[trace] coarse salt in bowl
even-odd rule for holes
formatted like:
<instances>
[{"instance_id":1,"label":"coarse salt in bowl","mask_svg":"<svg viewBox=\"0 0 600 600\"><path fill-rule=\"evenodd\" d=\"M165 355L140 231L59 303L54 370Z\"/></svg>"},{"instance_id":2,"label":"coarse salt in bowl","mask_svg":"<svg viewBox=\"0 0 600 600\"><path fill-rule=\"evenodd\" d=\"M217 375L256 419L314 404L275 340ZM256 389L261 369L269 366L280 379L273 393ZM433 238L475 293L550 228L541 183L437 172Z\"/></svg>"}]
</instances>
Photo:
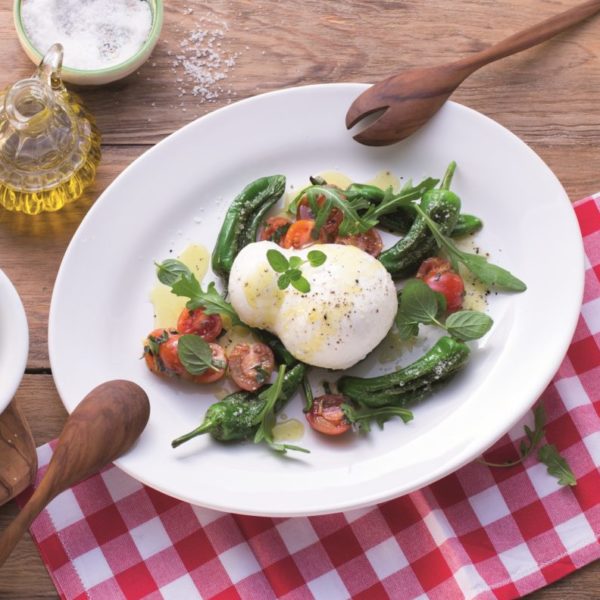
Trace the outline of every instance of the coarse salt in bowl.
<instances>
[{"instance_id":1,"label":"coarse salt in bowl","mask_svg":"<svg viewBox=\"0 0 600 600\"><path fill-rule=\"evenodd\" d=\"M136 70L147 60L159 38L163 22L163 0L14 0L13 13L15 26L19 40L25 52L35 64L39 64L48 48L55 43L63 44L65 54L61 75L64 81L81 85L99 85L122 79Z\"/></svg>"}]
</instances>

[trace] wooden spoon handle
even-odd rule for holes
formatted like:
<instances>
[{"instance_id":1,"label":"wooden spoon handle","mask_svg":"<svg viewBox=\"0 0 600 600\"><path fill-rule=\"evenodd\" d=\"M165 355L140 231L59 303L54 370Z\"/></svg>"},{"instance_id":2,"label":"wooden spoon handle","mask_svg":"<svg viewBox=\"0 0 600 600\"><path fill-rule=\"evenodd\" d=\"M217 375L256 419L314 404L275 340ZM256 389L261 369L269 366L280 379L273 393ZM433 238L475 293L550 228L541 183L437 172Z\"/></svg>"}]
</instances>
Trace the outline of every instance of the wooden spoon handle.
<instances>
[{"instance_id":1,"label":"wooden spoon handle","mask_svg":"<svg viewBox=\"0 0 600 600\"><path fill-rule=\"evenodd\" d=\"M583 3L521 31L475 54L458 61L464 67L471 66L473 71L480 67L502 58L515 54L548 40L556 35L590 17L600 11L600 0L590 0Z\"/></svg>"}]
</instances>

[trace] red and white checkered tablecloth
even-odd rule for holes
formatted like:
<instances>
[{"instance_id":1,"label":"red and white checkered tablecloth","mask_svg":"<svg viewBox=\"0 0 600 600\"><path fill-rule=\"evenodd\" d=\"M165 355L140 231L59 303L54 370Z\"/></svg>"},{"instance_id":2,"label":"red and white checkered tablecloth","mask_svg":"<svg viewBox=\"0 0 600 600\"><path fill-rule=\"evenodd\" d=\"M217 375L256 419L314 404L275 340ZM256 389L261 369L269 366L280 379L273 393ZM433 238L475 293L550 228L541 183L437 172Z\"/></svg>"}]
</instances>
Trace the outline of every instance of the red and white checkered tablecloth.
<instances>
[{"instance_id":1,"label":"red and white checkered tablecloth","mask_svg":"<svg viewBox=\"0 0 600 600\"><path fill-rule=\"evenodd\" d=\"M584 301L574 340L557 374L541 398L548 417L546 436L568 460L579 482L575 488L560 487L533 455L522 465L508 469L491 469L476 461L422 490L374 507L344 513L305 518L273 519L226 514L187 504L145 487L113 466L58 496L32 525L31 532L62 599L138 599L309 599L462 599L515 598L541 588L600 556L600 195L576 203L587 256ZM523 431L523 422L501 440L487 456L496 460L514 455ZM51 443L38 449L42 474L53 451Z\"/></svg>"}]
</instances>

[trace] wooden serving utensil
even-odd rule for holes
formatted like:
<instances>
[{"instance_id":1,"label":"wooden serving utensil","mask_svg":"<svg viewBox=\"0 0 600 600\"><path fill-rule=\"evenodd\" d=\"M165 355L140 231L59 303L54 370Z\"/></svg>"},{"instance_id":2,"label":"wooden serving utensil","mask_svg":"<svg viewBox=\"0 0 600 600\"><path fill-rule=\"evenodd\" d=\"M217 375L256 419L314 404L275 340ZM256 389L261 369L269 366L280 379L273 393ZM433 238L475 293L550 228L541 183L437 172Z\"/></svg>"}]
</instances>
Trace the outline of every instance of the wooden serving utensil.
<instances>
[{"instance_id":1,"label":"wooden serving utensil","mask_svg":"<svg viewBox=\"0 0 600 600\"><path fill-rule=\"evenodd\" d=\"M543 42L572 26L577 24L600 11L600 0L590 0L513 35L490 47L460 60L435 67L411 69L392 76L370 87L353 102L346 115L346 125L349 130L364 118L379 111L385 111L375 121L354 136L355 140L366 145L377 146L389 145L407 137L424 125L441 107L457 87L471 74L484 65L527 49Z\"/></svg>"},{"instance_id":2,"label":"wooden serving utensil","mask_svg":"<svg viewBox=\"0 0 600 600\"><path fill-rule=\"evenodd\" d=\"M13 400L0 415L0 505L4 504L21 492L34 481L37 470L37 457L35 444L30 429L15 400Z\"/></svg>"},{"instance_id":3,"label":"wooden serving utensil","mask_svg":"<svg viewBox=\"0 0 600 600\"><path fill-rule=\"evenodd\" d=\"M33 520L56 495L96 472L129 450L145 428L149 417L150 407L147 395L137 384L124 380L114 380L102 384L92 390L71 413L60 436L48 468L38 487L21 511L0 537L0 566L2 565Z\"/></svg>"}]
</instances>

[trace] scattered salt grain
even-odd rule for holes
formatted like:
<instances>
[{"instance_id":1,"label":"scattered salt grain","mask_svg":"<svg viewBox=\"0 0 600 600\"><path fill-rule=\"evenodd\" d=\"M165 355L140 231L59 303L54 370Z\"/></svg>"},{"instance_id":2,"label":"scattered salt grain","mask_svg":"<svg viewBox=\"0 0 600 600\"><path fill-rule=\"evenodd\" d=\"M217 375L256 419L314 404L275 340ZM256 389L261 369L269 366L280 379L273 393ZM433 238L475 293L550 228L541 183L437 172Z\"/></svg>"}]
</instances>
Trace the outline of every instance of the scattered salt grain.
<instances>
[{"instance_id":1,"label":"scattered salt grain","mask_svg":"<svg viewBox=\"0 0 600 600\"><path fill-rule=\"evenodd\" d=\"M185 32L181 33L178 50L166 53L173 57L171 63L172 70L176 75L176 82L179 98L189 93L201 100L209 102L215 101L222 95L228 95L232 92L223 84L228 74L235 66L239 54L228 51L223 45L228 27L225 22L218 22L203 18L196 22ZM185 8L183 12L187 15L192 14L192 10Z\"/></svg>"},{"instance_id":2,"label":"scattered salt grain","mask_svg":"<svg viewBox=\"0 0 600 600\"><path fill-rule=\"evenodd\" d=\"M144 0L21 0L21 15L24 28L33 46L44 54L52 44L59 42L64 46L64 66L85 70L106 68L125 62L139 50L149 35L152 24L152 13L149 3Z\"/></svg>"}]
</instances>

